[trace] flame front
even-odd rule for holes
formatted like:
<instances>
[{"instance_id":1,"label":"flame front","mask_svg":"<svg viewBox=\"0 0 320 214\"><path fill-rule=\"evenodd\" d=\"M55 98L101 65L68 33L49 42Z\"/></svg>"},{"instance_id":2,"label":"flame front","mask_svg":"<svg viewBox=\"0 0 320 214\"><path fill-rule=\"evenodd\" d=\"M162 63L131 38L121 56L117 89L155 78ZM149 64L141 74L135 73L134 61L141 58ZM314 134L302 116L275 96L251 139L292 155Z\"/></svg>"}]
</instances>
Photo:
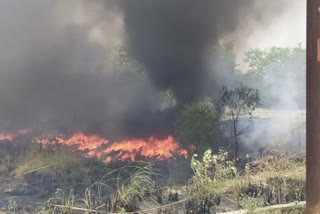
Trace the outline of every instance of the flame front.
<instances>
[{"instance_id":1,"label":"flame front","mask_svg":"<svg viewBox=\"0 0 320 214\"><path fill-rule=\"evenodd\" d=\"M22 129L20 130L19 130L15 133L0 133L0 141L4 140L13 141L14 139L15 138L20 135L26 134L32 131L29 129Z\"/></svg>"},{"instance_id":2,"label":"flame front","mask_svg":"<svg viewBox=\"0 0 320 214\"><path fill-rule=\"evenodd\" d=\"M159 160L167 159L173 156L172 152L177 152L178 154L186 156L188 151L184 150L179 150L179 145L172 136L168 136L166 139L160 140L154 137L150 137L147 141L139 139L126 140L119 142L114 143L99 154L99 156L111 154L116 152L118 153L115 157L115 159L128 160L135 161L138 156L152 158L161 159ZM111 157L109 155L104 161L107 162L111 161Z\"/></svg>"},{"instance_id":3,"label":"flame front","mask_svg":"<svg viewBox=\"0 0 320 214\"><path fill-rule=\"evenodd\" d=\"M172 136L162 139L158 139L154 137L150 137L148 140L138 139L124 140L110 144L109 140L95 135L86 135L80 131L68 138L58 137L46 137L48 136L34 137L32 141L46 146L52 144L58 144L77 147L75 148L86 153L88 157L95 157L103 159L104 162L109 162L113 160L135 161L142 158L152 158L160 160L168 159L173 157L173 153L187 157L187 150L183 150L179 148L179 145ZM3 140L13 141L17 136L29 133L32 130L26 129L17 131L16 133L0 133L0 141Z\"/></svg>"},{"instance_id":4,"label":"flame front","mask_svg":"<svg viewBox=\"0 0 320 214\"><path fill-rule=\"evenodd\" d=\"M51 144L60 144L70 146L76 146L78 150L83 151L87 151L87 156L92 157L97 156L97 153L94 151L103 145L109 143L109 141L105 139L95 135L88 136L82 133L83 132L78 132L73 135L69 138L65 139L60 137L55 137L51 138L45 137L38 137L34 138L34 141L41 144L45 146Z\"/></svg>"},{"instance_id":5,"label":"flame front","mask_svg":"<svg viewBox=\"0 0 320 214\"><path fill-rule=\"evenodd\" d=\"M109 141L105 139L98 136L93 135L91 136L87 136L80 132L78 132L69 138L65 140L64 141L62 138L60 143L68 145L77 145L79 150L83 151L90 150L94 150L105 144L109 143Z\"/></svg>"},{"instance_id":6,"label":"flame front","mask_svg":"<svg viewBox=\"0 0 320 214\"><path fill-rule=\"evenodd\" d=\"M172 136L160 140L154 137L151 137L147 140L139 139L125 140L117 142L110 144L108 140L98 136L93 135L89 137L81 132L79 132L66 139L56 137L51 139L43 137L34 138L35 142L45 145L56 143L71 146L76 146L79 150L87 152L87 157L92 157L103 158L104 162L109 162L114 159L114 160L135 161L139 158L152 158L160 160L168 159L172 157L174 153L187 157L187 151L179 149L179 145Z\"/></svg>"}]
</instances>

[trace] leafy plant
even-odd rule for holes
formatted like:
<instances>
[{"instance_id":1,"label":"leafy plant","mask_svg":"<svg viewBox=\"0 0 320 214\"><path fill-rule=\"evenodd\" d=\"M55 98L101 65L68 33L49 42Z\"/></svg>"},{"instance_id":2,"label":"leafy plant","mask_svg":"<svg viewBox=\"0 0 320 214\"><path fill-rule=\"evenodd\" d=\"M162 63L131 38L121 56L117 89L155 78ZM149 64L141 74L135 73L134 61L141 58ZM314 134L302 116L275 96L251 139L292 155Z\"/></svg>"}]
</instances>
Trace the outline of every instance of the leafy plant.
<instances>
[{"instance_id":1,"label":"leafy plant","mask_svg":"<svg viewBox=\"0 0 320 214\"><path fill-rule=\"evenodd\" d=\"M9 200L8 203L8 209L10 212L14 212L14 214L17 210L17 206L18 208L16 201L12 200Z\"/></svg>"},{"instance_id":2,"label":"leafy plant","mask_svg":"<svg viewBox=\"0 0 320 214\"><path fill-rule=\"evenodd\" d=\"M218 154L213 155L210 149L205 152L203 156L202 161L196 159L197 155L194 155L191 161L191 167L194 172L194 176L190 179L187 190L187 196L191 199L187 204L187 209L190 213L194 212L199 213L209 213L211 207L214 206L219 205L220 201L220 197L223 192L225 192L224 181L233 177L237 172L236 168L233 161L227 161L227 153L222 150L219 150Z\"/></svg>"},{"instance_id":3,"label":"leafy plant","mask_svg":"<svg viewBox=\"0 0 320 214\"><path fill-rule=\"evenodd\" d=\"M180 143L183 147L187 149L191 147L195 149L195 151L202 154L205 150L214 146L214 141L219 133L219 113L215 112L212 104L210 101L202 101L204 102L189 104L185 105L178 118L176 126L176 133Z\"/></svg>"},{"instance_id":4,"label":"leafy plant","mask_svg":"<svg viewBox=\"0 0 320 214\"><path fill-rule=\"evenodd\" d=\"M246 210L247 208L247 213L250 214L256 214L257 212L258 204L257 199L253 197L246 196L244 197L243 198L241 202L241 206L245 208Z\"/></svg>"}]
</instances>

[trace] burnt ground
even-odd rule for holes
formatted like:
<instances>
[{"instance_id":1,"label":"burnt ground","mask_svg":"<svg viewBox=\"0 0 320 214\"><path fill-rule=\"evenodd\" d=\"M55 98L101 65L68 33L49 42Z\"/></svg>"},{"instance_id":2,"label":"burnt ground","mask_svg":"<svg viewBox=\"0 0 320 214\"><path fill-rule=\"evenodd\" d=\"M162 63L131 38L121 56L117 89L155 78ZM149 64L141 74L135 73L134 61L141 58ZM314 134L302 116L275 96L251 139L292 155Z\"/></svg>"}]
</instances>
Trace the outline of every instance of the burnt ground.
<instances>
[{"instance_id":1,"label":"burnt ground","mask_svg":"<svg viewBox=\"0 0 320 214\"><path fill-rule=\"evenodd\" d=\"M49 194L44 195L44 192L46 192L45 188L40 186L36 187L37 186L31 187L27 184L25 180L20 178L15 179L11 179L7 181L2 182L0 188L1 188L0 195L0 211L4 212L16 210L19 213L34 213L37 208L42 206L41 202L43 203L50 198Z\"/></svg>"}]
</instances>

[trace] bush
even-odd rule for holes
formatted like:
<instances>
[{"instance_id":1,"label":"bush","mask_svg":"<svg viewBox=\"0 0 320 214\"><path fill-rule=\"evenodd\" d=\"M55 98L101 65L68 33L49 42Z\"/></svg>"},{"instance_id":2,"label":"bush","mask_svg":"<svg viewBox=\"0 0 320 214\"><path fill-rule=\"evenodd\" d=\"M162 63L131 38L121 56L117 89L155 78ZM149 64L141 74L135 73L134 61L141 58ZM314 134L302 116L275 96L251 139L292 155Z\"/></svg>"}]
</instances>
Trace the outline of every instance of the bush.
<instances>
[{"instance_id":1,"label":"bush","mask_svg":"<svg viewBox=\"0 0 320 214\"><path fill-rule=\"evenodd\" d=\"M187 213L197 213L202 214L210 213L210 209L220 204L220 197L226 190L224 186L224 181L233 177L237 172L233 161L227 161L226 159L228 154L221 149L218 154L212 155L212 150L207 150L203 156L202 161L197 160L195 154L191 161L191 167L194 172L194 176L190 179L187 190L187 197L191 199L186 203Z\"/></svg>"},{"instance_id":2,"label":"bush","mask_svg":"<svg viewBox=\"0 0 320 214\"><path fill-rule=\"evenodd\" d=\"M176 133L181 146L187 149L193 147L196 151L202 155L205 150L209 148L217 147L215 140L219 134L219 120L220 118L218 113L214 111L212 103L208 101L204 101L204 102L185 105L183 109L178 118L176 126Z\"/></svg>"}]
</instances>

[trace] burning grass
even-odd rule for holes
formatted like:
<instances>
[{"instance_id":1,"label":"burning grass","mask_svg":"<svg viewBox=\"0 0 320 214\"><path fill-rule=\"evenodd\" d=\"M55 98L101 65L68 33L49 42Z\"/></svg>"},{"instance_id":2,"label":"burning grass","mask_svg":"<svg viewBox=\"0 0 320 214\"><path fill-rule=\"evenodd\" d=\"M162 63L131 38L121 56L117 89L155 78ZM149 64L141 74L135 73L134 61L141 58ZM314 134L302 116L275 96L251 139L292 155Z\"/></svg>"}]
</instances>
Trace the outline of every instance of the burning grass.
<instances>
[{"instance_id":1,"label":"burning grass","mask_svg":"<svg viewBox=\"0 0 320 214\"><path fill-rule=\"evenodd\" d=\"M125 139L120 141L112 142L105 138L95 135L87 135L81 132L77 132L68 137L66 136L34 136L31 130L20 130L15 133L0 133L0 141L15 142L17 138L28 134L30 139L33 143L39 144L40 147L53 147L57 145L60 147L72 147L80 151L85 152L87 157L95 157L101 159L106 163L110 163L113 159L125 161L138 161L142 159L154 159L165 160L174 156L174 154L182 155L187 157L188 153L186 149L181 149L178 143L173 136L169 136L159 139L152 136L147 139Z\"/></svg>"}]
</instances>

